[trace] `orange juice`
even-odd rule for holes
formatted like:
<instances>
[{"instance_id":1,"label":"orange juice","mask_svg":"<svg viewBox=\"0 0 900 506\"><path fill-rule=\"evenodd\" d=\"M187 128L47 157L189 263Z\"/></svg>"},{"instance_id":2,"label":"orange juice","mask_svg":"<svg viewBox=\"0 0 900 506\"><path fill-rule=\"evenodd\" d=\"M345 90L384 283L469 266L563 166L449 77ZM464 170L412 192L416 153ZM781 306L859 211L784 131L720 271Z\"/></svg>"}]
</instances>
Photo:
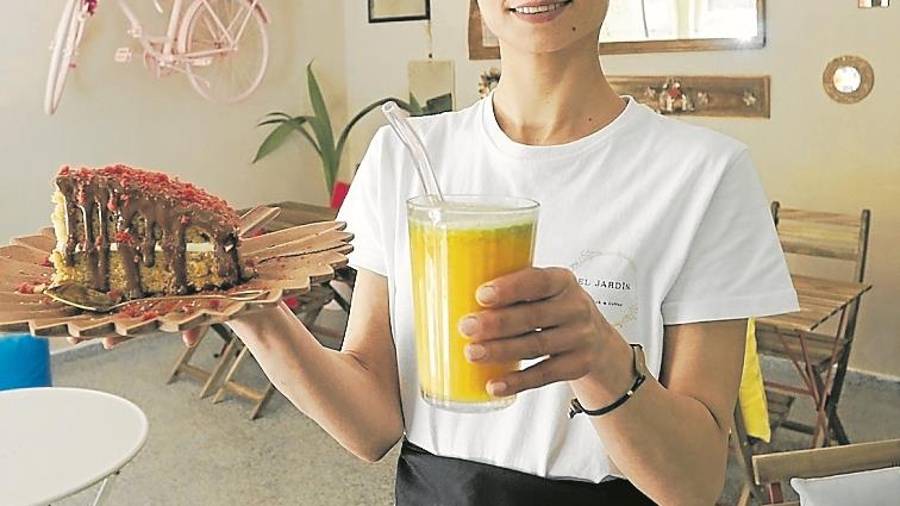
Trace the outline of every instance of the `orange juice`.
<instances>
[{"instance_id":1,"label":"orange juice","mask_svg":"<svg viewBox=\"0 0 900 506\"><path fill-rule=\"evenodd\" d=\"M533 201L501 197L447 196L443 204L435 204L427 197L414 198L408 202L409 230L418 373L422 395L430 403L456 411L483 411L506 407L514 398L494 398L486 390L487 381L501 377L519 368L517 362L481 364L469 363L464 354L464 348L471 341L458 331L458 323L464 316L482 310L476 300L475 292L481 284L496 278L531 266L538 206Z\"/></svg>"}]
</instances>

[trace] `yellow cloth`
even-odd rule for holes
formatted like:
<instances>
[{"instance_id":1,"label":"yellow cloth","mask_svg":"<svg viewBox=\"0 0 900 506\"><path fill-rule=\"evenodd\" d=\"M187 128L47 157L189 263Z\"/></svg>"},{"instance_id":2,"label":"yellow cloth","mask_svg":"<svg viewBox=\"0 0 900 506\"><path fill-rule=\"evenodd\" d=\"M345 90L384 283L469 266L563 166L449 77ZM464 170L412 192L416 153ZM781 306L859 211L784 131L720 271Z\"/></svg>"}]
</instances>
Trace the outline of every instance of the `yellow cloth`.
<instances>
[{"instance_id":1,"label":"yellow cloth","mask_svg":"<svg viewBox=\"0 0 900 506\"><path fill-rule=\"evenodd\" d=\"M748 435L770 443L771 435L767 405L767 401L757 349L755 330L755 320L751 318L748 322L746 343L742 377L739 392L739 403L744 424Z\"/></svg>"}]
</instances>

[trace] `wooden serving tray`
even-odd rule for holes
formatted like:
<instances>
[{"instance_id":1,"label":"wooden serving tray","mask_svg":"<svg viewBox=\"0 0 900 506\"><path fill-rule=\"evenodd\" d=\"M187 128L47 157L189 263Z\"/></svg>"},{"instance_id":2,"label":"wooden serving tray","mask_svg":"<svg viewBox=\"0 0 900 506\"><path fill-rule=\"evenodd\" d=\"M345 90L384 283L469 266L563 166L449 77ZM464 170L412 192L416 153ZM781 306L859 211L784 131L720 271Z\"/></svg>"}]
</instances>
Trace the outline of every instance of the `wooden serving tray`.
<instances>
[{"instance_id":1,"label":"wooden serving tray","mask_svg":"<svg viewBox=\"0 0 900 506\"><path fill-rule=\"evenodd\" d=\"M47 260L56 243L53 228L44 228L36 235L14 238L11 244L0 247L0 332L27 332L35 336L54 337L74 336L83 338L114 335L133 337L159 332L179 332L198 326L225 322L241 314L278 304L283 297L309 292L311 285L330 281L334 276L334 269L347 265L346 254L352 250L352 234L344 231L345 223L332 221L308 224L259 235L259 231L280 213L278 207L256 207L241 217L239 250L241 259L252 264L256 272L256 276L224 293L259 289L265 293L251 301L193 298L189 296L176 300L158 300L138 299L117 312L102 314L79 310L55 301L40 293L19 293L23 283L31 285L48 284L53 270Z\"/></svg>"}]
</instances>

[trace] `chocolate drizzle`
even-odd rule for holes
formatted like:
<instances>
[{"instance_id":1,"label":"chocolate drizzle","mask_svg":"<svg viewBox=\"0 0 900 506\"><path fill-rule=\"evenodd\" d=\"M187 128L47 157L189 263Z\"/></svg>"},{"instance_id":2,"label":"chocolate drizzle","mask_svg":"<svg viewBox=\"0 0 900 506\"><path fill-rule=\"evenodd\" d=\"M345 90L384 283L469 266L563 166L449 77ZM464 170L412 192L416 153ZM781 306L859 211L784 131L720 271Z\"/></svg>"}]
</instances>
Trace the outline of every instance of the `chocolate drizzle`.
<instances>
[{"instance_id":1,"label":"chocolate drizzle","mask_svg":"<svg viewBox=\"0 0 900 506\"><path fill-rule=\"evenodd\" d=\"M237 255L237 216L224 202L186 183L171 179L162 174L145 172L122 166L113 166L98 170L62 168L56 180L57 186L65 198L67 237L64 254L65 263L72 266L79 244L85 255L91 288L104 292L109 291L110 246L114 239L123 264L126 286L125 296L130 299L144 297L144 289L141 284L140 264L152 268L157 261L155 248L158 242L165 255L167 270L171 272L173 281L167 292L185 294L191 291L188 279L186 245L188 227L193 226L207 236L214 246L213 251L220 276L231 284L241 280L241 270Z\"/></svg>"}]
</instances>

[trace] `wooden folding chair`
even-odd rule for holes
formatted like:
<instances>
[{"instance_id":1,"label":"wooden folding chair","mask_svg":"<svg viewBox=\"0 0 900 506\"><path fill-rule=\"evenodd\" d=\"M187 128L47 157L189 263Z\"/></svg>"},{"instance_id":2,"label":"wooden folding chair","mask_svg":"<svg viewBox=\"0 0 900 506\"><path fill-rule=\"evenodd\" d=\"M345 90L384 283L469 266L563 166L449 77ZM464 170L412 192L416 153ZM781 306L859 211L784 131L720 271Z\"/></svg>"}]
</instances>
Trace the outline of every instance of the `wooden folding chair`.
<instances>
[{"instance_id":1,"label":"wooden folding chair","mask_svg":"<svg viewBox=\"0 0 900 506\"><path fill-rule=\"evenodd\" d=\"M745 428L739 402L736 405L733 423L733 429L730 440L732 450L737 457L737 461L741 469L743 483L736 506L744 506L749 504L752 498L759 504L765 503L765 496L763 488L755 484L752 463L753 456L760 446L760 441L748 435ZM770 428L773 440L778 428L782 426L784 422L788 417L794 398L777 392L767 390L766 394Z\"/></svg>"},{"instance_id":2,"label":"wooden folding chair","mask_svg":"<svg viewBox=\"0 0 900 506\"><path fill-rule=\"evenodd\" d=\"M823 448L757 455L752 458L755 484L768 487L770 504L781 506L799 506L800 502L784 502L781 483L795 477L800 478L815 478L900 466L900 439L884 441L854 444L839 447Z\"/></svg>"},{"instance_id":3,"label":"wooden folding chair","mask_svg":"<svg viewBox=\"0 0 900 506\"><path fill-rule=\"evenodd\" d=\"M185 348L176 361L166 383L171 384L182 374L204 384L198 394L201 399L211 394L214 388L218 386L224 372L237 356L240 350L237 349L238 341L227 326L220 324L215 324L200 338L195 346ZM196 365L189 363L202 341L209 335L211 331L219 336L224 340L223 347L218 354L216 362L212 370L206 370Z\"/></svg>"},{"instance_id":4,"label":"wooden folding chair","mask_svg":"<svg viewBox=\"0 0 900 506\"><path fill-rule=\"evenodd\" d=\"M850 442L837 411L851 351L859 309L859 298L840 312L840 321L834 334L791 331L760 324L757 328L758 349L761 354L788 359L794 364L804 383L803 388L767 381L767 387L789 395L809 395L826 416L827 434L818 434L814 427L788 420L782 423L784 428L813 435L815 440L822 437L826 446L832 438L845 445ZM783 249L788 254L839 260L853 263L852 281L863 283L865 272L871 212L864 209L859 216L782 208L777 201L772 203L771 209Z\"/></svg>"}]
</instances>

